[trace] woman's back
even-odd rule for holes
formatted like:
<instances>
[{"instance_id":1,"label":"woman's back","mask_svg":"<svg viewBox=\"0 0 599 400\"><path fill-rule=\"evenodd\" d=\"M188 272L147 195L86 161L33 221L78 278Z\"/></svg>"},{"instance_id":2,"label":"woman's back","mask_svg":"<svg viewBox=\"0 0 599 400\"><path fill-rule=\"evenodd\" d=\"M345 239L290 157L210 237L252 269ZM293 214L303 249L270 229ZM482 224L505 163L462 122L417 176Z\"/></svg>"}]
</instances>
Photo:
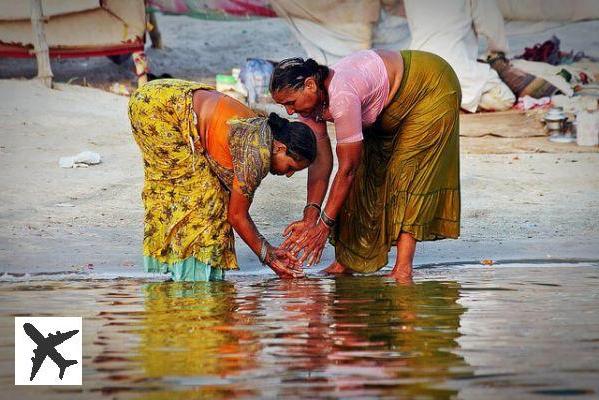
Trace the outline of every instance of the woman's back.
<instances>
[{"instance_id":1,"label":"woman's back","mask_svg":"<svg viewBox=\"0 0 599 400\"><path fill-rule=\"evenodd\" d=\"M212 158L222 166L229 169L233 168L232 158L229 143L229 129L228 120L239 118L248 118L256 116L253 111L238 101L224 94L211 90L199 90L194 93L193 102L194 108L197 118L196 126L200 135L202 147L204 147Z\"/></svg>"},{"instance_id":2,"label":"woman's back","mask_svg":"<svg viewBox=\"0 0 599 400\"><path fill-rule=\"evenodd\" d=\"M331 67L333 75L328 88L329 102L329 110L337 126L337 120L343 120L346 113L357 113L361 117L362 125L369 125L373 123L385 104L389 91L389 83L385 65L381 57L374 50L363 50L343 58ZM349 109L348 98L355 98L360 108L356 109ZM350 128L348 133L357 128Z\"/></svg>"}]
</instances>

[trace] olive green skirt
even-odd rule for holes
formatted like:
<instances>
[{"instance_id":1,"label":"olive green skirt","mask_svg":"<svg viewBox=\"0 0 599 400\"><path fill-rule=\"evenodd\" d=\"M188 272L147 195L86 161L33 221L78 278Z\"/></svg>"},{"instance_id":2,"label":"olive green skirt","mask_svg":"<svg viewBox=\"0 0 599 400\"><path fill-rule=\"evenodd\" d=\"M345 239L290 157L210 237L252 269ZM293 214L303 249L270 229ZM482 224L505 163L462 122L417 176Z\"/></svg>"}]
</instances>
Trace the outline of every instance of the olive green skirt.
<instances>
[{"instance_id":1,"label":"olive green skirt","mask_svg":"<svg viewBox=\"0 0 599 400\"><path fill-rule=\"evenodd\" d=\"M459 107L461 100L461 91L457 77L451 67L442 58L430 53L419 51L401 51L404 62L404 72L399 90L392 101L382 112L375 123L364 130L364 149L362 161L347 199L338 217L338 224L332 236L337 262L357 272L367 273L376 271L387 265L389 250L396 242L401 232L409 232L419 241L458 238L460 231L459 125Z\"/></svg>"}]
</instances>

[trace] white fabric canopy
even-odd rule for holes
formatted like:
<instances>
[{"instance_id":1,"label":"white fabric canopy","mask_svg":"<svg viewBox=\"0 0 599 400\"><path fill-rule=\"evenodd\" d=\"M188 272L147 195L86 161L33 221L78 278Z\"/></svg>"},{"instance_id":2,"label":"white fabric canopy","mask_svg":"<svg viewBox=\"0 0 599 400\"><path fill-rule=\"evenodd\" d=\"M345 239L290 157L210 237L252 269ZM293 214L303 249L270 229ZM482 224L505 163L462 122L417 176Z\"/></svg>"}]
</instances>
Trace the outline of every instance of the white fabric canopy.
<instances>
[{"instance_id":1,"label":"white fabric canopy","mask_svg":"<svg viewBox=\"0 0 599 400\"><path fill-rule=\"evenodd\" d=\"M509 108L516 99L508 87L495 87L503 84L496 73L486 64L477 62L478 50L478 41L475 30L486 37L490 48L496 51L508 51L503 19L495 0L445 0L441 2L434 0L406 0L401 5L399 1L385 0L382 8L381 3L368 0L310 1L290 0L273 0L271 4L277 14L287 19L292 30L310 57L323 64L331 64L352 52L373 47L397 50L408 48L429 51L440 55L450 63L459 77L463 92L462 107L469 111L476 111L485 93L492 93L494 97L485 103L492 108ZM399 16L404 14L404 7L407 20Z\"/></svg>"},{"instance_id":2,"label":"white fabric canopy","mask_svg":"<svg viewBox=\"0 0 599 400\"><path fill-rule=\"evenodd\" d=\"M378 2L370 0L339 0L333 1L311 0L272 0L271 5L277 15L286 19L296 37L311 58L322 64L331 64L343 57L356 51L370 48L372 44L372 28L378 19L380 7Z\"/></svg>"},{"instance_id":3,"label":"white fabric canopy","mask_svg":"<svg viewBox=\"0 0 599 400\"><path fill-rule=\"evenodd\" d=\"M146 26L144 0L90 0L72 1L66 0L46 0L42 2L44 16L49 17L45 23L45 29L46 39L50 47L71 48L116 46L129 42L139 41L145 34ZM23 46L31 46L33 39L30 17L29 1L0 0L0 42L7 44Z\"/></svg>"}]
</instances>

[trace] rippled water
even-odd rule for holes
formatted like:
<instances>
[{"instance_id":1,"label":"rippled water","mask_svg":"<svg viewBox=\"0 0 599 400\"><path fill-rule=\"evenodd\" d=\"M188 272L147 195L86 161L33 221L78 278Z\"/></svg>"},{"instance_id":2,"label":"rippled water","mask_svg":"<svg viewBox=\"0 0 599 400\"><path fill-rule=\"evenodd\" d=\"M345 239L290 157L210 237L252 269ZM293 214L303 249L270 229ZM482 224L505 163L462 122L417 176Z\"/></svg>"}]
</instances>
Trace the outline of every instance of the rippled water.
<instances>
[{"instance_id":1,"label":"rippled water","mask_svg":"<svg viewBox=\"0 0 599 400\"><path fill-rule=\"evenodd\" d=\"M0 398L145 398L149 399L312 398L596 398L599 394L599 266L592 264L573 266L514 266L432 268L419 270L414 286L400 286L381 276L328 278L317 277L285 282L265 276L231 276L227 282L186 284L154 282L133 279L103 280L18 282L0 284L0 383L4 389ZM82 387L14 387L14 315L51 316L83 316L84 351Z\"/></svg>"}]
</instances>

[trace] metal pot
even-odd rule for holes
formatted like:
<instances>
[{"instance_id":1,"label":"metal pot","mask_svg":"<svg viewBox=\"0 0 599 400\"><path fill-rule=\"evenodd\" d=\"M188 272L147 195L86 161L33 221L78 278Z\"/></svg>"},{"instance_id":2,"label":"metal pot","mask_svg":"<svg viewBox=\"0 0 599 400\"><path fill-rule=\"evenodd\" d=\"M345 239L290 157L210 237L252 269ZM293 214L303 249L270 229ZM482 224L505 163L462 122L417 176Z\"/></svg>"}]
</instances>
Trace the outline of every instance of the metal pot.
<instances>
[{"instance_id":1,"label":"metal pot","mask_svg":"<svg viewBox=\"0 0 599 400\"><path fill-rule=\"evenodd\" d=\"M553 120L545 119L546 126L549 132L563 132L567 118L563 117L565 118Z\"/></svg>"},{"instance_id":2,"label":"metal pot","mask_svg":"<svg viewBox=\"0 0 599 400\"><path fill-rule=\"evenodd\" d=\"M546 114L543 120L544 120L547 129L550 136L549 140L556 142L565 143L573 142L575 140L571 134L565 134L566 131L567 121L568 118L561 107L556 107L549 110Z\"/></svg>"}]
</instances>

